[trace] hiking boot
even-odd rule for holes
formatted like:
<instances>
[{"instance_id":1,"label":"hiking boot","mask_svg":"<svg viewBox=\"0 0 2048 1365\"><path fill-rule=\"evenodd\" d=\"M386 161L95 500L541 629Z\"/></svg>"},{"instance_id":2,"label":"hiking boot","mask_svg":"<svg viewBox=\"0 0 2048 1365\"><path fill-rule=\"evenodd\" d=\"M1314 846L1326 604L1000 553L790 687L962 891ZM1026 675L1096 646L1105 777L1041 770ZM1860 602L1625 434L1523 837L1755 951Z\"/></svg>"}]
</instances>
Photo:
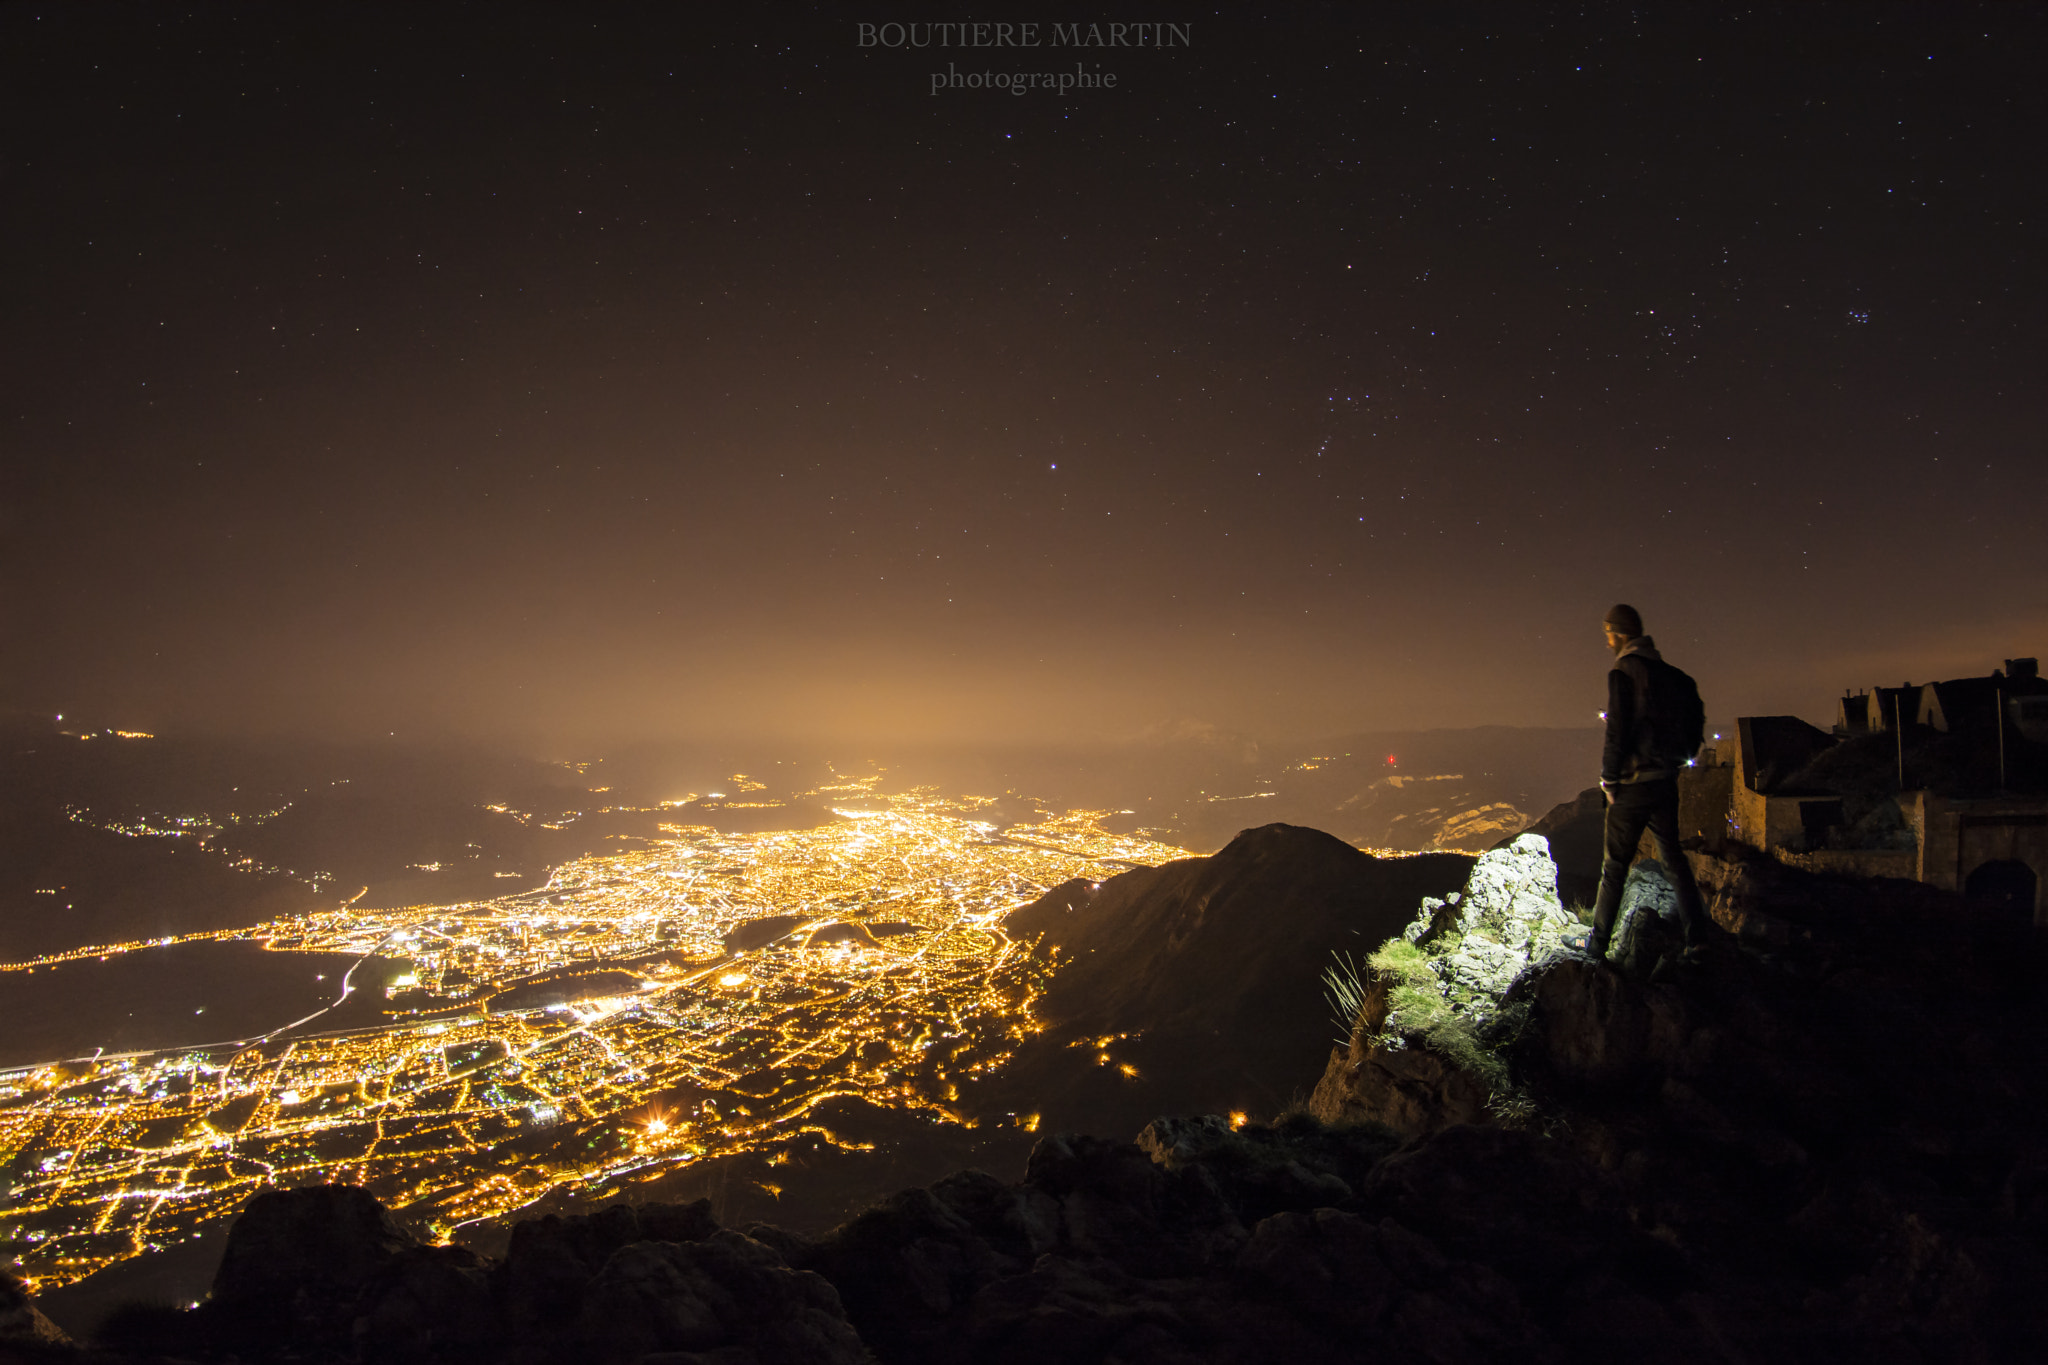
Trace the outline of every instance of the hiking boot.
<instances>
[{"instance_id":1,"label":"hiking boot","mask_svg":"<svg viewBox=\"0 0 2048 1365\"><path fill-rule=\"evenodd\" d=\"M1597 961L1605 960L1609 944L1590 931L1566 936L1561 939L1561 946L1569 951L1586 955Z\"/></svg>"}]
</instances>

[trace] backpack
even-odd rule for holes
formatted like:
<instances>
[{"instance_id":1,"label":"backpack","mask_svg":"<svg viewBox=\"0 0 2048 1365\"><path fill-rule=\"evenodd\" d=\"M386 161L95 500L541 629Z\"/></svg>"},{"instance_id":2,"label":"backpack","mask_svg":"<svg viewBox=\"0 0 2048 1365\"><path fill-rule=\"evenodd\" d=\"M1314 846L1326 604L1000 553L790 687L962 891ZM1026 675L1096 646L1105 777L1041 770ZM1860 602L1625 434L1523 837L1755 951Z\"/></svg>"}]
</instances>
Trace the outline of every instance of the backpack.
<instances>
[{"instance_id":1,"label":"backpack","mask_svg":"<svg viewBox=\"0 0 2048 1365\"><path fill-rule=\"evenodd\" d=\"M1705 736L1705 713L1703 703L1694 678L1666 662L1645 660L1647 685L1644 701L1649 734L1656 756L1682 765L1692 760L1702 746Z\"/></svg>"}]
</instances>

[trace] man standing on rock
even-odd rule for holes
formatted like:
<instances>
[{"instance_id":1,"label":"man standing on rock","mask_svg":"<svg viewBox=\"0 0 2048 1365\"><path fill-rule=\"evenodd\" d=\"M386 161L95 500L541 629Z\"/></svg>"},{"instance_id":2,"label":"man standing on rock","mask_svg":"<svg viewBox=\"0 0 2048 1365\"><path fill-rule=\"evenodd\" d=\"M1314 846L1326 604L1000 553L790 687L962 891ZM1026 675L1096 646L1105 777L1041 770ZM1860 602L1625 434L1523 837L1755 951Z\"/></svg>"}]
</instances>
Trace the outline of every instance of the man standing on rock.
<instances>
[{"instance_id":1,"label":"man standing on rock","mask_svg":"<svg viewBox=\"0 0 2048 1365\"><path fill-rule=\"evenodd\" d=\"M1632 605L1613 606L1602 621L1606 642L1617 658L1608 675L1608 697L1600 785L1606 796L1604 859L1592 926L1583 943L1595 958L1605 957L1635 851L1646 827L1674 887L1688 946L1700 944L1713 929L1679 838L1677 776L1698 749L1705 718L1696 687L1689 676L1663 661Z\"/></svg>"}]
</instances>

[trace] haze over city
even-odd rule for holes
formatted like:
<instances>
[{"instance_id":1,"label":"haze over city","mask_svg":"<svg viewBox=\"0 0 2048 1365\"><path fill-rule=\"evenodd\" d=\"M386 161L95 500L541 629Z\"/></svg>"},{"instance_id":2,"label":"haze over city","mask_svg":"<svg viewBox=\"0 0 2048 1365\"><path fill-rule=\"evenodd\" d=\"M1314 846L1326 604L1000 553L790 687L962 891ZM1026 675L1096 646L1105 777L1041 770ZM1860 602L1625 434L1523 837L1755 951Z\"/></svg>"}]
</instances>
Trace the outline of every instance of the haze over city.
<instances>
[{"instance_id":1,"label":"haze over city","mask_svg":"<svg viewBox=\"0 0 2048 1365\"><path fill-rule=\"evenodd\" d=\"M5 699L17 709L157 732L466 736L550 749L673 736L871 741L1115 739L1194 728L1301 738L1373 728L1590 724L1597 704L1600 611L1628 599L1721 712L1816 711L1847 685L1983 671L2044 625L2031 522L2042 495L2037 183L2021 171L2041 95L2021 69L2043 19L2038 8L1352 11L1189 13L1186 46L1085 50L1114 90L931 93L933 62L1037 70L1078 50L865 48L848 13L800 6L706 22L701 13L14 6L5 15L12 278L7 345Z\"/></svg>"}]
</instances>

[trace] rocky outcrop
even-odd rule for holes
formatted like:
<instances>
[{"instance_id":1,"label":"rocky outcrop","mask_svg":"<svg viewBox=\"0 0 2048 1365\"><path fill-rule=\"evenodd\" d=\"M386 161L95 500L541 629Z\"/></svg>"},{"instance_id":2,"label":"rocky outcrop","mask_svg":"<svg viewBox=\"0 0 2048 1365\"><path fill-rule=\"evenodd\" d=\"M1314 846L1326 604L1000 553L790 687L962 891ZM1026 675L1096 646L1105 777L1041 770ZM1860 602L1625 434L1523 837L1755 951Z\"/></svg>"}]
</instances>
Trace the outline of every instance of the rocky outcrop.
<instances>
[{"instance_id":1,"label":"rocky outcrop","mask_svg":"<svg viewBox=\"0 0 2048 1365\"><path fill-rule=\"evenodd\" d=\"M215 1318L232 1322L241 1334L316 1340L349 1331L356 1303L366 1285L406 1252L422 1249L369 1192L351 1185L320 1185L302 1188L265 1190L252 1198L235 1221L213 1283L210 1301Z\"/></svg>"},{"instance_id":2,"label":"rocky outcrop","mask_svg":"<svg viewBox=\"0 0 2048 1365\"><path fill-rule=\"evenodd\" d=\"M501 1262L413 1241L359 1190L304 1190L264 1196L237 1223L213 1301L193 1312L130 1316L114 1362L262 1360L769 1365L800 1360L917 1365L1048 1361L1223 1365L1269 1361L1806 1361L1974 1362L2033 1358L2048 1324L2048 1024L2041 1013L2048 958L2037 939L1916 889L1782 877L1752 885L1737 865L1716 891L1720 905L1745 899L1786 933L1723 935L1695 960L1648 971L1538 951L1492 1004L1482 1038L1520 1106L1504 1109L1384 1055L1409 1136L1378 1123L1325 1124L1303 1114L1266 1124L1203 1116L1154 1120L1133 1143L1062 1133L1041 1138L1016 1181L972 1170L891 1197L815 1241L767 1228L719 1229L704 1204L624 1206L519 1224ZM1540 947L1547 918L1506 877L1432 906L1412 951L1455 924Z\"/></svg>"},{"instance_id":3,"label":"rocky outcrop","mask_svg":"<svg viewBox=\"0 0 2048 1365\"><path fill-rule=\"evenodd\" d=\"M1448 1001L1453 1009L1490 1013L1531 961L1555 950L1564 936L1579 929L1578 921L1564 911L1557 893L1557 871L1543 837L1524 833L1506 847L1489 851L1474 862L1463 889L1443 901L1425 897L1420 912L1401 933L1404 941L1431 951Z\"/></svg>"},{"instance_id":4,"label":"rocky outcrop","mask_svg":"<svg viewBox=\"0 0 2048 1365\"><path fill-rule=\"evenodd\" d=\"M1557 870L1557 887L1561 900L1570 907L1590 906L1595 898L1604 853L1605 795L1597 785L1582 791L1570 801L1558 804L1521 832L1541 836L1546 841ZM1498 847L1510 845L1514 839L1504 839Z\"/></svg>"},{"instance_id":5,"label":"rocky outcrop","mask_svg":"<svg viewBox=\"0 0 2048 1365\"><path fill-rule=\"evenodd\" d=\"M1362 1004L1344 1047L1334 1050L1310 1101L1310 1111L1329 1123L1378 1122L1411 1136L1453 1125L1491 1122L1490 1104L1506 1083L1505 1068L1495 1060L1487 1034L1499 1031L1510 990L1535 962L1556 954L1565 936L1580 927L1559 903L1555 868L1543 837L1524 833L1507 846L1484 853L1473 865L1462 890L1441 898L1429 896L1398 937L1372 956Z\"/></svg>"},{"instance_id":6,"label":"rocky outcrop","mask_svg":"<svg viewBox=\"0 0 2048 1365\"><path fill-rule=\"evenodd\" d=\"M1387 1032L1392 977L1376 976L1368 985L1365 1000L1346 1047L1334 1050L1308 1101L1308 1111L1327 1124L1376 1123L1409 1137L1426 1135L1457 1124L1482 1124L1492 1121L1488 1105L1495 1084L1475 1068L1452 1058L1422 1038Z\"/></svg>"},{"instance_id":7,"label":"rocky outcrop","mask_svg":"<svg viewBox=\"0 0 2048 1365\"><path fill-rule=\"evenodd\" d=\"M889 1202L822 1241L811 1263L842 1286L851 1316L880 1360L928 1362L1367 1360L1393 1353L1437 1360L1483 1360L1509 1348L1547 1359L1556 1352L1512 1285L1480 1263L1446 1256L1435 1244L1361 1203L1354 1193L1394 1144L1379 1131L1332 1132L1312 1123L1238 1130L1211 1118L1155 1121L1134 1145L1064 1134L1043 1139L1015 1187L974 1173Z\"/></svg>"},{"instance_id":8,"label":"rocky outcrop","mask_svg":"<svg viewBox=\"0 0 2048 1365\"><path fill-rule=\"evenodd\" d=\"M32 1350L70 1345L70 1338L37 1308L21 1283L11 1275L0 1271L0 1352L15 1347Z\"/></svg>"},{"instance_id":9,"label":"rocky outcrop","mask_svg":"<svg viewBox=\"0 0 2048 1365\"><path fill-rule=\"evenodd\" d=\"M515 1224L506 1256L494 1263L462 1247L424 1245L403 1230L375 1198L359 1187L330 1185L260 1193L232 1224L212 1295L189 1313L140 1305L115 1314L100 1335L126 1359L300 1359L312 1361L471 1362L531 1365L574 1359L597 1365L665 1358L717 1360L723 1365L861 1365L868 1357L830 1282L789 1264L787 1254L810 1245L767 1228L759 1238L717 1226L706 1203L614 1205L588 1215L547 1217Z\"/></svg>"},{"instance_id":10,"label":"rocky outcrop","mask_svg":"<svg viewBox=\"0 0 2048 1365\"><path fill-rule=\"evenodd\" d=\"M1310 1111L1327 1123L1378 1122L1417 1136L1455 1125L1492 1123L1528 1107L1512 1077L1508 1051L1525 1027L1549 969L1573 961L1563 943L1585 927L1562 907L1557 890L1557 872L1543 836L1527 833L1477 859L1462 891L1443 898L1427 897L1400 936L1369 958L1370 975L1346 1046L1334 1050L1310 1100ZM1684 952L1674 890L1657 863L1641 863L1630 870L1615 933L1611 959L1629 977L1651 977Z\"/></svg>"}]
</instances>

